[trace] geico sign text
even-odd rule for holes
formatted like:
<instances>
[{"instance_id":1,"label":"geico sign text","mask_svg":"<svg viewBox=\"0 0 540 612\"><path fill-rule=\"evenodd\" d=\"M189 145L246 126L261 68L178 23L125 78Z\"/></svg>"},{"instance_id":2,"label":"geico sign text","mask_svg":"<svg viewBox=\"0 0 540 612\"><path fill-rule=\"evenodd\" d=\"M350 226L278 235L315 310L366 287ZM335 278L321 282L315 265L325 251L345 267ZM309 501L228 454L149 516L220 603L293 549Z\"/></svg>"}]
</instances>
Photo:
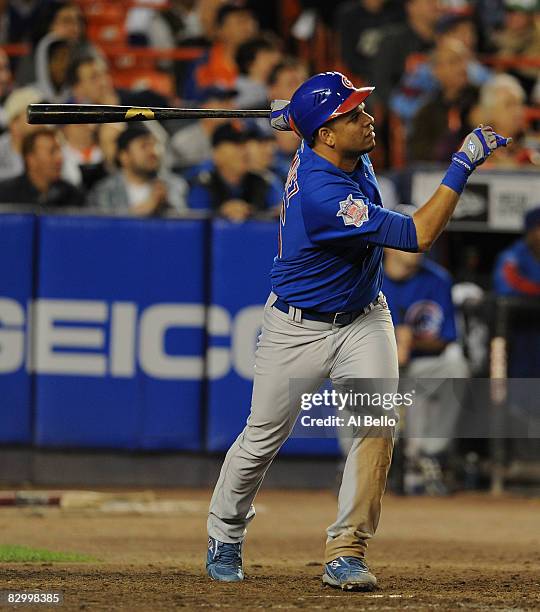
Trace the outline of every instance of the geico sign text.
<instances>
[{"instance_id":1,"label":"geico sign text","mask_svg":"<svg viewBox=\"0 0 540 612\"><path fill-rule=\"evenodd\" d=\"M202 355L167 354L165 346L165 338L168 331L176 328L207 329L209 337L207 353L206 374L209 378L216 379L227 375L232 368L243 378L249 379L253 377L254 352L262 318L263 307L259 305L243 308L232 321L227 309L212 305L206 313L203 304L157 303L139 311L137 304L130 302L108 302L97 300L64 300L42 299L34 301L27 310L15 300L0 297L0 373L16 372L26 363L28 370L41 374L130 378L136 376L137 366L149 376L161 379L202 379L206 367ZM230 339L230 346L212 346L212 338L222 336Z\"/></svg>"}]
</instances>

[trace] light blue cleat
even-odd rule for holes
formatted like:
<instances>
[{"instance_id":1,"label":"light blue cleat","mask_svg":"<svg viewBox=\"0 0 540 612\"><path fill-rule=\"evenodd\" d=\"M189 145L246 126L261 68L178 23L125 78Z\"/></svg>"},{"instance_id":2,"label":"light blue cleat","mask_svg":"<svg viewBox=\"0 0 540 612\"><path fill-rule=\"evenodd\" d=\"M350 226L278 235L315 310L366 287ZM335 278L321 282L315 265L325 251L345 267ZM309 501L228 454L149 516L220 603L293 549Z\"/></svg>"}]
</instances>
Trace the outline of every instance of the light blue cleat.
<instances>
[{"instance_id":1,"label":"light blue cleat","mask_svg":"<svg viewBox=\"0 0 540 612\"><path fill-rule=\"evenodd\" d=\"M208 575L212 580L230 582L242 581L244 577L242 565L242 543L223 543L214 538L209 537L208 542L208 551L206 565Z\"/></svg>"},{"instance_id":2,"label":"light blue cleat","mask_svg":"<svg viewBox=\"0 0 540 612\"><path fill-rule=\"evenodd\" d=\"M371 591L375 589L377 585L376 577L370 572L368 567L362 558L349 556L340 557L325 565L325 572L322 577L323 583L330 586L352 591Z\"/></svg>"}]
</instances>

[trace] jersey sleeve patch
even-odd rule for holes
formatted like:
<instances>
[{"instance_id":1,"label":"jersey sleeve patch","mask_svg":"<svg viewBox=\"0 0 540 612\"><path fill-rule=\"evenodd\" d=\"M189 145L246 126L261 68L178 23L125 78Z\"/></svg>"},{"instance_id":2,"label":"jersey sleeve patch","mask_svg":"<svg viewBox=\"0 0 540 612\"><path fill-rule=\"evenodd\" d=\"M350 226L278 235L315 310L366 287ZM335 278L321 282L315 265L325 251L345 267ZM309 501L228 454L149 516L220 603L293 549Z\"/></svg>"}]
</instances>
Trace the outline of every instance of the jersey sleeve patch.
<instances>
[{"instance_id":1,"label":"jersey sleeve patch","mask_svg":"<svg viewBox=\"0 0 540 612\"><path fill-rule=\"evenodd\" d=\"M339 202L339 206L340 208L336 216L342 218L345 225L348 226L353 225L360 228L365 222L369 220L369 212L368 205L361 199L354 199L351 193L347 198Z\"/></svg>"}]
</instances>

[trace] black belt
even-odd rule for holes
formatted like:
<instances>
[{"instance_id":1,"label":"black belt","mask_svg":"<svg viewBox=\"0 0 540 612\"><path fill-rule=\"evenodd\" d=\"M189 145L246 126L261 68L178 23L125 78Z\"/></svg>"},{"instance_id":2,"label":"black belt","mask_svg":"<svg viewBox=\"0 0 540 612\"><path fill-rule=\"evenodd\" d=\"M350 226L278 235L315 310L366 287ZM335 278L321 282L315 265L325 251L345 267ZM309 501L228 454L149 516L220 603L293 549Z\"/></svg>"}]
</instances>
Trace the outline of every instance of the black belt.
<instances>
[{"instance_id":1,"label":"black belt","mask_svg":"<svg viewBox=\"0 0 540 612\"><path fill-rule=\"evenodd\" d=\"M375 300L360 310L349 312L324 313L309 309L296 309L301 311L301 315L303 319L328 323L335 325L342 326L348 325L360 316L369 312L379 303L387 303L384 296L381 292ZM279 298L271 305L280 311L287 314L289 313L290 305L280 298Z\"/></svg>"}]
</instances>

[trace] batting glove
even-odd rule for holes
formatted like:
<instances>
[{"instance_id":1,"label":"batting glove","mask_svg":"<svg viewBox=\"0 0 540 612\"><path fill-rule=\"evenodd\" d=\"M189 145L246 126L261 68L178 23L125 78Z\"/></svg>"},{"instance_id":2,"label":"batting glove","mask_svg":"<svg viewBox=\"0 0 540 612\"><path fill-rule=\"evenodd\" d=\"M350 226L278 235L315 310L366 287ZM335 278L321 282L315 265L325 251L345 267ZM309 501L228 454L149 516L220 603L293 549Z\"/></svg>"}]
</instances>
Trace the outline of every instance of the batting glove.
<instances>
[{"instance_id":1,"label":"batting glove","mask_svg":"<svg viewBox=\"0 0 540 612\"><path fill-rule=\"evenodd\" d=\"M458 193L462 192L465 186L467 180L471 173L489 157L496 149L507 146L512 142L512 138L506 138L494 132L493 127L480 125L469 134L466 137L461 148L452 157L452 162L442 182L444 184Z\"/></svg>"},{"instance_id":2,"label":"batting glove","mask_svg":"<svg viewBox=\"0 0 540 612\"><path fill-rule=\"evenodd\" d=\"M454 154L452 161L463 164L468 171L470 173L490 156L493 151L502 146L505 147L512 142L512 138L506 138L494 132L490 126L486 126L480 125L466 137L460 150Z\"/></svg>"},{"instance_id":3,"label":"batting glove","mask_svg":"<svg viewBox=\"0 0 540 612\"><path fill-rule=\"evenodd\" d=\"M292 129L289 122L289 100L273 100L271 103L271 117L270 121L272 128L281 131L291 131Z\"/></svg>"}]
</instances>

